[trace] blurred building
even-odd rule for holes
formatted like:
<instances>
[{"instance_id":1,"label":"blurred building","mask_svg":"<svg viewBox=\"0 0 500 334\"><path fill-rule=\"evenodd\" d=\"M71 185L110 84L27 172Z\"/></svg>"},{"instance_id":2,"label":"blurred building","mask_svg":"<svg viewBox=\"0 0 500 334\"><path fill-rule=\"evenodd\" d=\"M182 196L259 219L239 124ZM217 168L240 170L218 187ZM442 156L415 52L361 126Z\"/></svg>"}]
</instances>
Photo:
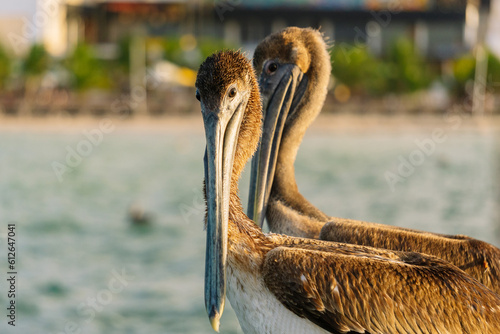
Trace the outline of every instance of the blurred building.
<instances>
[{"instance_id":1,"label":"blurred building","mask_svg":"<svg viewBox=\"0 0 500 334\"><path fill-rule=\"evenodd\" d=\"M68 43L70 47L82 41L93 44L104 43L114 43L139 31L149 36L164 36L184 34L193 30L189 26L194 19L195 9L200 1L161 0L149 1L135 1L123 0L119 1L113 0L106 1L92 0L74 0L66 7L67 17Z\"/></svg>"},{"instance_id":2,"label":"blurred building","mask_svg":"<svg viewBox=\"0 0 500 334\"><path fill-rule=\"evenodd\" d=\"M254 43L262 37L279 28L291 25L321 27L325 34L338 45L360 43L366 43L374 54L382 54L395 39L404 36L414 40L416 47L421 54L434 58L443 58L451 56L464 47L464 33L466 0L451 1L412 0L400 1L376 0L361 0L313 1L309 0L293 1L294 5L286 5L286 1L281 0L265 1L255 1L250 5L243 5L235 8L234 13L226 12L227 23L225 23L226 31L230 31L236 36L235 29L239 30L239 39L244 43Z\"/></svg>"},{"instance_id":3,"label":"blurred building","mask_svg":"<svg viewBox=\"0 0 500 334\"><path fill-rule=\"evenodd\" d=\"M231 0L159 0L149 1L115 0L47 0L61 5L56 20L52 20L44 33L44 41L57 53L82 41L94 44L105 43L114 43L138 30L150 36L164 36L184 34L205 35L222 38L235 45L242 45L250 49L271 32L290 25L320 27L336 44L347 43L366 43L374 53L381 54L393 40L403 35L413 39L420 54L439 59L449 57L469 46L466 25L467 0L407 0L401 1L379 0L298 0L293 1L277 0L257 0L253 1Z\"/></svg>"},{"instance_id":4,"label":"blurred building","mask_svg":"<svg viewBox=\"0 0 500 334\"><path fill-rule=\"evenodd\" d=\"M49 52L55 55L63 54L82 41L92 44L114 44L121 39L138 32L150 36L177 36L181 35L210 36L223 39L232 44L250 49L271 32L290 25L319 27L338 45L344 43L366 43L375 54L381 54L394 39L403 36L410 37L422 55L440 59L449 57L473 45L476 34L474 26L479 17L470 4L486 4L489 8L489 0L296 0L255 0L251 1L235 0L39 0L35 14L16 18L6 17L0 19L0 42L11 47L17 52L24 50L33 40L42 39Z\"/></svg>"}]
</instances>

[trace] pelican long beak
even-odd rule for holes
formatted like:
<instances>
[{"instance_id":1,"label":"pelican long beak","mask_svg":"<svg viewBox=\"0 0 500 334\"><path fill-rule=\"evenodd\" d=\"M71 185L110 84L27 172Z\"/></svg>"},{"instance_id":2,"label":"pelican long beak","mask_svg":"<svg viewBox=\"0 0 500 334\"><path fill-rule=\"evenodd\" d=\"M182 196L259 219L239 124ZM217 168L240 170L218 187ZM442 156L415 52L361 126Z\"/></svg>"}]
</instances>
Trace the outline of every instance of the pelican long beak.
<instances>
[{"instance_id":1,"label":"pelican long beak","mask_svg":"<svg viewBox=\"0 0 500 334\"><path fill-rule=\"evenodd\" d=\"M226 272L226 262L228 246L228 222L230 191L234 157L237 144L239 130L246 106L247 99L243 96L238 103L223 104L216 110L210 110L202 103L202 111L204 120L206 139L206 149L204 161L207 205L207 235L205 269L205 306L213 329L218 332L219 328L220 318L223 312L225 300Z\"/></svg>"},{"instance_id":2,"label":"pelican long beak","mask_svg":"<svg viewBox=\"0 0 500 334\"><path fill-rule=\"evenodd\" d=\"M285 64L280 66L274 74L270 75L264 74L260 76L259 84L263 101L264 118L262 135L259 146L252 160L248 211L248 215L251 219L262 227L263 225L274 176L277 159L282 135L285 124L288 118L292 116L304 93L307 87L307 77L296 64Z\"/></svg>"}]
</instances>

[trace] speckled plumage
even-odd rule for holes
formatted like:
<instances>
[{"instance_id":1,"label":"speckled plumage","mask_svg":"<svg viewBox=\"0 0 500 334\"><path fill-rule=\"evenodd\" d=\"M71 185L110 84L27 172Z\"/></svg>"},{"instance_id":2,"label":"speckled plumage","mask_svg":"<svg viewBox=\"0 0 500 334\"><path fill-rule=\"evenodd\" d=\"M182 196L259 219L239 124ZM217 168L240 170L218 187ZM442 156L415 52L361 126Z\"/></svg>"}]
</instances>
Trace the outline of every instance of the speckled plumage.
<instances>
[{"instance_id":1,"label":"speckled plumage","mask_svg":"<svg viewBox=\"0 0 500 334\"><path fill-rule=\"evenodd\" d=\"M324 225L319 239L350 243L395 250L419 252L436 256L455 265L498 294L500 293L500 250L491 244L463 235L447 235L425 232L380 224L363 222L331 217L331 221Z\"/></svg>"},{"instance_id":2,"label":"speckled plumage","mask_svg":"<svg viewBox=\"0 0 500 334\"><path fill-rule=\"evenodd\" d=\"M306 129L320 111L324 103L331 66L326 44L318 31L308 28L304 29L292 27L268 36L256 49L254 60L254 66L258 75L262 74L263 63L268 59L278 59L281 63L296 63L309 78L309 85L297 109L295 119L285 124L266 216L271 231L293 236L313 238L384 248L393 250L421 252L439 257L459 267L495 292L500 294L500 249L485 242L463 236L449 236L383 225L327 216L304 198L299 192L296 184L293 166L298 148Z\"/></svg>"}]
</instances>

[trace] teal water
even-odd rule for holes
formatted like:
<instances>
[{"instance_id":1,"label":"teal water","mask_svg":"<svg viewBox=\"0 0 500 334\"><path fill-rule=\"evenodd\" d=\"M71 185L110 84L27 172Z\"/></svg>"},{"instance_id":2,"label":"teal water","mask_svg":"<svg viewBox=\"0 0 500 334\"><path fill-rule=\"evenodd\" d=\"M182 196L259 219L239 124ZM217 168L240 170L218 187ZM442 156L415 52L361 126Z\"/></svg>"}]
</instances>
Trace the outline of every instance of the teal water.
<instances>
[{"instance_id":1,"label":"teal water","mask_svg":"<svg viewBox=\"0 0 500 334\"><path fill-rule=\"evenodd\" d=\"M0 268L2 277L7 276L5 236L8 223L16 223L17 257L17 319L15 328L8 326L5 314L0 317L0 333L108 333L132 334L141 333L212 333L204 308L203 293L204 251L205 243L202 222L204 210L201 192L204 137L201 129L155 131L118 129L106 135L76 167L67 170L59 181L53 169L54 161L64 163L68 145L74 149L85 138L81 132L5 132L0 134ZM337 133L309 131L299 152L296 169L299 188L309 200L331 215L367 220L446 233L464 233L500 246L500 224L498 218L498 156L496 136L492 132L464 131L449 132L445 141L436 145L435 149L414 171L391 188L386 180L387 171L396 173L402 157L407 159L417 148L415 141L429 138L429 132L423 130L410 133L354 132ZM128 207L139 202L151 217L151 226L131 226L127 218ZM222 319L221 333L242 333L229 304ZM0 305L8 305L6 281L2 278L0 286ZM248 170L242 179L243 201L246 205Z\"/></svg>"}]
</instances>

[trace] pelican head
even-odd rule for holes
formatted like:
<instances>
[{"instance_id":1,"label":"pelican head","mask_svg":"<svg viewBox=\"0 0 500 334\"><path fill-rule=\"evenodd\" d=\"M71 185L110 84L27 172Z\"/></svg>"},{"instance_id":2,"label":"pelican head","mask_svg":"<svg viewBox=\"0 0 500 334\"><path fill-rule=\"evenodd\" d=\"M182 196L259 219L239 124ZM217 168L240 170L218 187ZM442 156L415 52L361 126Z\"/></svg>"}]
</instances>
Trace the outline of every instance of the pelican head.
<instances>
[{"instance_id":1,"label":"pelican head","mask_svg":"<svg viewBox=\"0 0 500 334\"><path fill-rule=\"evenodd\" d=\"M205 304L213 329L218 331L220 318L224 309L226 277L226 262L228 247L228 226L230 205L242 205L230 199L231 194L237 196L237 183L243 167L257 147L262 115L259 91L252 65L244 55L235 51L223 51L210 56L201 64L196 81L196 97L200 101L206 136L206 148L204 160L205 176L205 197L207 206L206 223L207 236L205 272Z\"/></svg>"},{"instance_id":2,"label":"pelican head","mask_svg":"<svg viewBox=\"0 0 500 334\"><path fill-rule=\"evenodd\" d=\"M307 128L321 110L326 95L331 66L327 48L322 36L317 30L306 28L289 27L277 33L272 34L262 41L257 47L254 54L253 64L259 79L259 84L263 102L264 120L262 136L258 150L252 161L252 166L248 213L249 217L262 226L265 217L267 205L273 184L276 165L280 166L279 174L283 176L280 180L276 180L279 186L296 189L293 166L299 145ZM279 164L280 161L291 162Z\"/></svg>"}]
</instances>

